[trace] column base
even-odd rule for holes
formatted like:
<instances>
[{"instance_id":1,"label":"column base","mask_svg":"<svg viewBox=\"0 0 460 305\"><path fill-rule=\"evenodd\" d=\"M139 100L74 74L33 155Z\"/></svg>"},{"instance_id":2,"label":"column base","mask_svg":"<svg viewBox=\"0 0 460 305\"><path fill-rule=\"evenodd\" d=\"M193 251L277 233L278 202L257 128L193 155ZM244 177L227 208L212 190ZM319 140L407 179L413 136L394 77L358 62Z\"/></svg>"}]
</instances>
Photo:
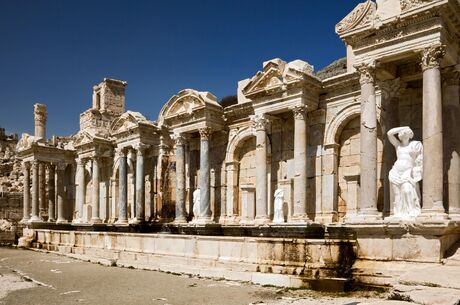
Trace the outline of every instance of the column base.
<instances>
[{"instance_id":1,"label":"column base","mask_svg":"<svg viewBox=\"0 0 460 305\"><path fill-rule=\"evenodd\" d=\"M415 219L419 222L426 223L442 223L449 219L449 217L447 213L445 213L444 208L432 208L434 209L429 209L423 210L423 208L421 214Z\"/></svg>"},{"instance_id":2,"label":"column base","mask_svg":"<svg viewBox=\"0 0 460 305\"><path fill-rule=\"evenodd\" d=\"M18 223L22 224L26 224L30 222L30 218L22 218L20 222Z\"/></svg>"},{"instance_id":3,"label":"column base","mask_svg":"<svg viewBox=\"0 0 460 305\"><path fill-rule=\"evenodd\" d=\"M182 217L178 217L174 219L173 223L178 224L186 224L187 222L187 221L186 217L180 216Z\"/></svg>"},{"instance_id":4,"label":"column base","mask_svg":"<svg viewBox=\"0 0 460 305\"><path fill-rule=\"evenodd\" d=\"M42 218L38 216L32 216L29 220L28 222L30 223L35 222L43 222L43 218Z\"/></svg>"},{"instance_id":5,"label":"column base","mask_svg":"<svg viewBox=\"0 0 460 305\"><path fill-rule=\"evenodd\" d=\"M56 224L65 224L69 222L65 219L58 219L56 222Z\"/></svg>"},{"instance_id":6,"label":"column base","mask_svg":"<svg viewBox=\"0 0 460 305\"><path fill-rule=\"evenodd\" d=\"M289 221L289 223L304 224L309 224L313 222L308 216L307 214L302 214L300 215L293 215Z\"/></svg>"},{"instance_id":7,"label":"column base","mask_svg":"<svg viewBox=\"0 0 460 305\"><path fill-rule=\"evenodd\" d=\"M76 218L78 219L74 219L72 222L72 224L86 224L86 222L81 218Z\"/></svg>"},{"instance_id":8,"label":"column base","mask_svg":"<svg viewBox=\"0 0 460 305\"><path fill-rule=\"evenodd\" d=\"M118 220L113 224L118 225L127 225L129 224L127 219L120 219Z\"/></svg>"},{"instance_id":9,"label":"column base","mask_svg":"<svg viewBox=\"0 0 460 305\"><path fill-rule=\"evenodd\" d=\"M456 221L460 221L460 211L456 211L457 210L453 211L450 211L448 215L449 219Z\"/></svg>"},{"instance_id":10,"label":"column base","mask_svg":"<svg viewBox=\"0 0 460 305\"><path fill-rule=\"evenodd\" d=\"M269 223L270 223L270 218L269 220L268 216L260 216L255 218L254 223L256 225L265 225Z\"/></svg>"},{"instance_id":11,"label":"column base","mask_svg":"<svg viewBox=\"0 0 460 305\"><path fill-rule=\"evenodd\" d=\"M214 221L211 217L199 217L195 219L191 222L193 223L196 224L212 224L216 223Z\"/></svg>"},{"instance_id":12,"label":"column base","mask_svg":"<svg viewBox=\"0 0 460 305\"><path fill-rule=\"evenodd\" d=\"M52 218L50 218L49 217L48 222L52 223L56 222L56 219Z\"/></svg>"},{"instance_id":13,"label":"column base","mask_svg":"<svg viewBox=\"0 0 460 305\"><path fill-rule=\"evenodd\" d=\"M370 211L363 211L356 214L349 215L345 216L344 221L346 223L352 224L356 224L383 223L383 219L382 214L376 211L372 210Z\"/></svg>"},{"instance_id":14,"label":"column base","mask_svg":"<svg viewBox=\"0 0 460 305\"><path fill-rule=\"evenodd\" d=\"M102 220L99 218L91 218L91 223L93 224L97 224L102 223Z\"/></svg>"},{"instance_id":15,"label":"column base","mask_svg":"<svg viewBox=\"0 0 460 305\"><path fill-rule=\"evenodd\" d=\"M337 218L337 214L335 213L323 213L325 214L320 214L315 216L315 222L323 224L329 224L335 222Z\"/></svg>"}]
</instances>

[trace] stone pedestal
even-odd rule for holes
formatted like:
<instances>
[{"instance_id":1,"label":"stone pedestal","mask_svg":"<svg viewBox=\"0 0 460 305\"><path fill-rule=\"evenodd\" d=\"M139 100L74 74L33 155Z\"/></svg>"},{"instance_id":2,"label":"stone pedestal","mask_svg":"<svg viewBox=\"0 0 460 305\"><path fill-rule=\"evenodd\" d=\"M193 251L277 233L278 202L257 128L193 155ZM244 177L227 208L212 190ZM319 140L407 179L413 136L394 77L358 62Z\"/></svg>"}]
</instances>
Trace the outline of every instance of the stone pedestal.
<instances>
[{"instance_id":1,"label":"stone pedestal","mask_svg":"<svg viewBox=\"0 0 460 305\"><path fill-rule=\"evenodd\" d=\"M354 175L344 176L345 181L346 179L347 185L347 193L346 204L347 206L346 219L352 219L356 217L358 213L358 203L360 202L359 198L360 194L360 186L359 188L360 175L358 174L359 175Z\"/></svg>"},{"instance_id":2,"label":"stone pedestal","mask_svg":"<svg viewBox=\"0 0 460 305\"><path fill-rule=\"evenodd\" d=\"M241 194L241 198L242 202L241 207L242 211L240 224L254 224L255 214L256 209L255 204L255 190L254 185L242 185L240 186Z\"/></svg>"},{"instance_id":3,"label":"stone pedestal","mask_svg":"<svg viewBox=\"0 0 460 305\"><path fill-rule=\"evenodd\" d=\"M441 46L436 46L425 49L423 53L422 63L423 75L423 145L424 149L423 160L423 201L422 212L419 217L421 221L441 221L447 217L443 204L443 142L442 107L440 63L445 53L445 48Z\"/></svg>"}]
</instances>

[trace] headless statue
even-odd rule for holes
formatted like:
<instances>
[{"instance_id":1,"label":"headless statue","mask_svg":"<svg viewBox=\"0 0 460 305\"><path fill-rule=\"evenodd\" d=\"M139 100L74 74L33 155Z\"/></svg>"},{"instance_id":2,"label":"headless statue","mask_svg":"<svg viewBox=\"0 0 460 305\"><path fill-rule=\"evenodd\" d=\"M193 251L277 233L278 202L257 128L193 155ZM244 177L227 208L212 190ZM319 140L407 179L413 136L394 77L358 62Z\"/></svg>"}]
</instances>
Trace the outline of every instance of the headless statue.
<instances>
[{"instance_id":1,"label":"headless statue","mask_svg":"<svg viewBox=\"0 0 460 305\"><path fill-rule=\"evenodd\" d=\"M394 195L394 217L405 220L409 220L418 216L421 212L419 183L422 179L423 167L423 146L421 142L417 141L411 141L414 135L413 131L408 127L398 127L392 129L387 133L389 140L396 149L397 159L389 173L389 179Z\"/></svg>"},{"instance_id":2,"label":"headless statue","mask_svg":"<svg viewBox=\"0 0 460 305\"><path fill-rule=\"evenodd\" d=\"M274 194L275 199L274 202L274 214L273 223L284 223L285 221L284 208L284 191L281 189L277 189Z\"/></svg>"}]
</instances>

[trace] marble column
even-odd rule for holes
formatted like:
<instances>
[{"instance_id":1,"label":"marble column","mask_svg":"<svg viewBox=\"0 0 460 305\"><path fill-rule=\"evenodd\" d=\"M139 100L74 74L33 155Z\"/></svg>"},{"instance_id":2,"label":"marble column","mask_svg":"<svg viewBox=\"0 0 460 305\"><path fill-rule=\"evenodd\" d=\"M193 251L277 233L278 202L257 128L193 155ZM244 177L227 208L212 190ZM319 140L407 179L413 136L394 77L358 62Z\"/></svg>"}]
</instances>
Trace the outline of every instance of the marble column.
<instances>
[{"instance_id":1,"label":"marble column","mask_svg":"<svg viewBox=\"0 0 460 305\"><path fill-rule=\"evenodd\" d=\"M443 105L444 141L445 166L447 174L447 188L449 207L449 215L451 218L460 219L460 138L458 133L460 129L460 100L459 96L460 88L459 84L460 78L460 72L453 69L455 68L450 68L445 71L443 93Z\"/></svg>"},{"instance_id":2,"label":"marble column","mask_svg":"<svg viewBox=\"0 0 460 305\"><path fill-rule=\"evenodd\" d=\"M377 110L375 90L375 63L364 63L355 67L360 75L361 93L360 139L360 165L361 169L360 178L360 199L358 217L364 220L380 220L381 216L377 209L377 118Z\"/></svg>"},{"instance_id":3,"label":"marble column","mask_svg":"<svg viewBox=\"0 0 460 305\"><path fill-rule=\"evenodd\" d=\"M257 166L256 173L256 209L255 222L258 224L263 224L269 222L268 211L268 197L267 170L268 169L267 162L267 130L269 121L265 113L260 115L255 115L251 118L253 122L256 133L256 162Z\"/></svg>"},{"instance_id":4,"label":"marble column","mask_svg":"<svg viewBox=\"0 0 460 305\"><path fill-rule=\"evenodd\" d=\"M41 217L45 214L47 209L46 194L46 168L45 163L41 162L40 161L39 168L39 190L38 188L39 196L39 213Z\"/></svg>"},{"instance_id":5,"label":"marble column","mask_svg":"<svg viewBox=\"0 0 460 305\"><path fill-rule=\"evenodd\" d=\"M23 162L22 167L24 179L23 182L23 217L21 221L21 223L26 223L29 221L30 217L30 163L28 162Z\"/></svg>"},{"instance_id":6,"label":"marble column","mask_svg":"<svg viewBox=\"0 0 460 305\"><path fill-rule=\"evenodd\" d=\"M210 164L209 153L210 139L212 132L211 128L203 128L199 130L200 136L200 197L200 210L197 220L199 222L204 222L208 223L213 222L212 217L211 219L212 214L210 206Z\"/></svg>"},{"instance_id":7,"label":"marble column","mask_svg":"<svg viewBox=\"0 0 460 305\"><path fill-rule=\"evenodd\" d=\"M92 162L92 215L91 222L94 223L99 223L101 222L100 215L100 159L97 157L93 157Z\"/></svg>"},{"instance_id":8,"label":"marble column","mask_svg":"<svg viewBox=\"0 0 460 305\"><path fill-rule=\"evenodd\" d=\"M439 219L443 219L447 217L443 204L443 141L442 106L442 93L441 82L440 63L445 54L445 47L441 46L433 46L424 50L422 57L423 83L423 144L424 148L423 159L423 201L422 212L419 218L428 220Z\"/></svg>"},{"instance_id":9,"label":"marble column","mask_svg":"<svg viewBox=\"0 0 460 305\"><path fill-rule=\"evenodd\" d=\"M65 172L66 164L62 163L58 163L56 167L56 177L57 181L56 185L57 199L57 213L58 215L56 223L67 223L67 220L65 218L65 210L66 200L64 184L65 178Z\"/></svg>"},{"instance_id":10,"label":"marble column","mask_svg":"<svg viewBox=\"0 0 460 305\"><path fill-rule=\"evenodd\" d=\"M48 181L47 185L48 189L48 221L51 222L55 222L56 219L55 210L55 166L54 164L48 164Z\"/></svg>"},{"instance_id":11,"label":"marble column","mask_svg":"<svg viewBox=\"0 0 460 305\"><path fill-rule=\"evenodd\" d=\"M146 146L142 144L139 144L136 149L137 149L136 160L136 212L135 223L140 223L145 221L145 166L144 168L145 154Z\"/></svg>"},{"instance_id":12,"label":"marble column","mask_svg":"<svg viewBox=\"0 0 460 305\"><path fill-rule=\"evenodd\" d=\"M185 148L186 140L183 134L175 134L174 137L176 148L176 201L175 222L180 223L186 223L185 200L186 193L185 190L186 187L185 182ZM195 215L196 218L198 215Z\"/></svg>"},{"instance_id":13,"label":"marble column","mask_svg":"<svg viewBox=\"0 0 460 305\"><path fill-rule=\"evenodd\" d=\"M127 201L127 153L126 149L121 149L118 151L119 157L119 213L118 217L117 224L128 224Z\"/></svg>"},{"instance_id":14,"label":"marble column","mask_svg":"<svg viewBox=\"0 0 460 305\"><path fill-rule=\"evenodd\" d=\"M75 160L77 165L76 174L76 185L77 183L76 192L77 216L75 220L73 221L76 223L81 223L83 222L84 206L86 198L86 188L85 173L85 169L86 159L79 158Z\"/></svg>"},{"instance_id":15,"label":"marble column","mask_svg":"<svg viewBox=\"0 0 460 305\"><path fill-rule=\"evenodd\" d=\"M308 143L307 120L307 110L305 105L295 107L293 110L294 118L294 164L295 168L294 185L294 201L292 221L297 222L305 222L309 220L307 213L307 147Z\"/></svg>"},{"instance_id":16,"label":"marble column","mask_svg":"<svg viewBox=\"0 0 460 305\"><path fill-rule=\"evenodd\" d=\"M233 224L236 220L238 215L238 182L239 162L235 161L233 162L228 162L226 165L227 179L227 194L226 192L227 198L227 217L226 221Z\"/></svg>"},{"instance_id":17,"label":"marble column","mask_svg":"<svg viewBox=\"0 0 460 305\"><path fill-rule=\"evenodd\" d=\"M35 160L34 160L32 164L32 205L30 222L38 222L42 221L42 219L39 215L39 190L38 192L39 186L39 161Z\"/></svg>"}]
</instances>

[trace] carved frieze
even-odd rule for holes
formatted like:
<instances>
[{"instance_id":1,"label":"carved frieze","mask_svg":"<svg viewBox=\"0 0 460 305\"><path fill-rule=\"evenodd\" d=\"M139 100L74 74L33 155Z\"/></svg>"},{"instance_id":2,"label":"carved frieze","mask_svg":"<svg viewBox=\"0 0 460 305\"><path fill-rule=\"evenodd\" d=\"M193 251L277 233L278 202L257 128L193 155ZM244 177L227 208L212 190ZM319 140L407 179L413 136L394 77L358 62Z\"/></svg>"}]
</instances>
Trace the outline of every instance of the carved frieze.
<instances>
[{"instance_id":1,"label":"carved frieze","mask_svg":"<svg viewBox=\"0 0 460 305\"><path fill-rule=\"evenodd\" d=\"M422 6L426 4L435 1L433 0L402 0L400 1L401 5L401 8L402 12L405 12Z\"/></svg>"}]
</instances>

